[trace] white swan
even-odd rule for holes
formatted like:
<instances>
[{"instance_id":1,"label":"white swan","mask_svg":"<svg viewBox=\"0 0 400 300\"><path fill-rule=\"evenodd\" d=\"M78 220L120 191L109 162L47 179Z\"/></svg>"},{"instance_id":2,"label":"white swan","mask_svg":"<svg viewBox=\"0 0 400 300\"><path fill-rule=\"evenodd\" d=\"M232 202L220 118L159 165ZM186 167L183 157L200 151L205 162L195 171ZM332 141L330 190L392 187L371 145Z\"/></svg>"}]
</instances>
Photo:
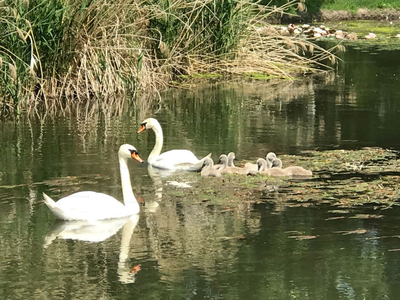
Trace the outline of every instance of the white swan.
<instances>
[{"instance_id":1,"label":"white swan","mask_svg":"<svg viewBox=\"0 0 400 300\"><path fill-rule=\"evenodd\" d=\"M200 171L203 165L204 158L199 160L191 151L182 149L175 150L171 150L160 154L162 149L163 143L163 132L160 123L156 119L152 118L148 118L142 122L138 133L142 132L146 129L153 129L156 139L155 145L148 158L147 161L149 164L157 168L170 170L195 171ZM209 157L212 155L210 154L205 157Z\"/></svg>"},{"instance_id":2,"label":"white swan","mask_svg":"<svg viewBox=\"0 0 400 300\"><path fill-rule=\"evenodd\" d=\"M140 210L139 205L132 191L132 189L127 162L128 158L133 158L140 162L144 162L139 156L136 148L129 144L125 144L119 147L118 155L120 167L121 182L123 195L124 204L112 197L106 194L89 191L75 193L59 200L55 202L50 197L43 193L45 203L57 218L64 220L98 220L124 217L139 213Z\"/></svg>"}]
</instances>

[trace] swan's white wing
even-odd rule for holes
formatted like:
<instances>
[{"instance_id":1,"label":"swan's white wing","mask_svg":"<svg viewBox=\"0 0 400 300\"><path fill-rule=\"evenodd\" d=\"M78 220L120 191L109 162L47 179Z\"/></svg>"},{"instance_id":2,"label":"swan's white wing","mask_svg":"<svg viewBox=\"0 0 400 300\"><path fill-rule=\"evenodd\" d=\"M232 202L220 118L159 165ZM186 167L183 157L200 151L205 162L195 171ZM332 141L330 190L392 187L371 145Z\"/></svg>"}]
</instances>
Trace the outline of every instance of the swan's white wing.
<instances>
[{"instance_id":1,"label":"swan's white wing","mask_svg":"<svg viewBox=\"0 0 400 300\"><path fill-rule=\"evenodd\" d=\"M173 150L167 151L161 154L157 157L157 160L161 159L175 162L176 164L183 163L197 163L199 160L191 151L183 149L176 149L178 150Z\"/></svg>"},{"instance_id":2,"label":"swan's white wing","mask_svg":"<svg viewBox=\"0 0 400 300\"><path fill-rule=\"evenodd\" d=\"M199 171L202 169L202 165L203 165L202 161L200 161L196 163L183 163L177 164L175 165L175 169L181 171L191 171L189 172Z\"/></svg>"},{"instance_id":3,"label":"swan's white wing","mask_svg":"<svg viewBox=\"0 0 400 300\"><path fill-rule=\"evenodd\" d=\"M63 198L56 202L57 207L63 211L67 219L74 220L83 220L81 219L92 220L107 219L121 217L128 214L125 206L116 199L106 194L87 191L84 192L79 192Z\"/></svg>"},{"instance_id":4,"label":"swan's white wing","mask_svg":"<svg viewBox=\"0 0 400 300\"><path fill-rule=\"evenodd\" d=\"M171 150L163 153L158 156L151 161L149 163L155 167L165 169L170 169L174 170L178 168L183 170L191 167L189 166L195 165L201 161L189 150L180 149L178 150Z\"/></svg>"}]
</instances>

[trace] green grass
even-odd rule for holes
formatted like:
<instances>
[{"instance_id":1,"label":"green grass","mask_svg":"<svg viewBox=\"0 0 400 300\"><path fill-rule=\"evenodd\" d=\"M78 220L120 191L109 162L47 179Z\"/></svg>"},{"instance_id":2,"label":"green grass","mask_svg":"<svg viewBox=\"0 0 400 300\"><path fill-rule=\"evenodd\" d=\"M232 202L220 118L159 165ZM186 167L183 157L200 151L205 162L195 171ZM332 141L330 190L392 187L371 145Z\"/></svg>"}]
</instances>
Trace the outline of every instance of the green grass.
<instances>
[{"instance_id":1,"label":"green grass","mask_svg":"<svg viewBox=\"0 0 400 300\"><path fill-rule=\"evenodd\" d=\"M350 0L352 1L344 0L331 0L322 2L321 9L334 10L345 10L354 13L360 8L375 9L388 9L386 8L399 9L400 11L400 1L396 0L384 0L386 1L378 0L371 0L367 1L363 0ZM312 1L306 1L309 2L314 2Z\"/></svg>"},{"instance_id":2,"label":"green grass","mask_svg":"<svg viewBox=\"0 0 400 300\"><path fill-rule=\"evenodd\" d=\"M361 0L305 0L305 4L307 8L307 11L311 14L315 14L322 10L341 10L348 11L352 13L356 13L359 8L364 8L373 10L380 9L395 9L400 10L400 1L396 0L367 0L369 1ZM266 5L272 5L281 6L288 2L285 0L274 0L270 1L264 0L260 2ZM287 9L288 12L296 14L295 7L291 7Z\"/></svg>"}]
</instances>

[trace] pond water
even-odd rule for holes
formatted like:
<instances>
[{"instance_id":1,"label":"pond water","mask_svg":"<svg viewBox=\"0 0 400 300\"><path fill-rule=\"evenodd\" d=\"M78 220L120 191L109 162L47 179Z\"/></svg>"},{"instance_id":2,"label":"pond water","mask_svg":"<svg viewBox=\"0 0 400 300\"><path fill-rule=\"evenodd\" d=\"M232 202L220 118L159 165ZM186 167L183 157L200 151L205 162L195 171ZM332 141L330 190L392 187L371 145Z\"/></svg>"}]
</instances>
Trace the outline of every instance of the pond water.
<instances>
[{"instance_id":1,"label":"pond water","mask_svg":"<svg viewBox=\"0 0 400 300\"><path fill-rule=\"evenodd\" d=\"M337 219L341 212L328 205L314 205L294 207L269 203L261 198L255 205L244 200L242 204L208 205L193 188L181 185L172 178L155 176L145 165L133 161L129 163L134 193L141 202L141 214L136 218L89 223L68 223L57 221L42 201L42 191L56 199L77 191L92 190L109 194L122 199L116 153L120 144L132 143L145 159L154 145L153 132L136 133L142 120L150 116L156 117L164 127L164 150L179 148L191 149L199 158L211 152L215 161L221 153L234 151L239 160L254 160L272 150L279 155L288 154L300 155L307 150L354 149L369 146L400 149L400 57L397 51L350 49L341 56L346 62L337 72L321 77L306 78L301 82L268 84L263 82L229 83L223 85L193 86L185 91L164 93L159 104L137 107L133 105L94 112L87 110L60 112L54 115L22 117L17 122L7 121L0 124L0 299L400 299L400 207L378 211L379 218L361 218L356 216L376 212L376 207L364 206L347 210L346 218ZM205 180L197 174L188 174L189 182ZM192 196L183 198L180 194L181 189L192 189Z\"/></svg>"}]
</instances>

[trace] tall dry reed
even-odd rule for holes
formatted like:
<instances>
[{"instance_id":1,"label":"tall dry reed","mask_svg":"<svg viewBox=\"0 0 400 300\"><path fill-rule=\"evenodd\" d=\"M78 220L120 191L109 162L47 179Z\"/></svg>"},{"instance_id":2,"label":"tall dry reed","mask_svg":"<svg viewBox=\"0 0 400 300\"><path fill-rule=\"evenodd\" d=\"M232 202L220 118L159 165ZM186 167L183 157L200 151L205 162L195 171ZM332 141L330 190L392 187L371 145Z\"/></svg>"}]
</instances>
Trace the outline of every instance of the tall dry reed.
<instances>
[{"instance_id":1,"label":"tall dry reed","mask_svg":"<svg viewBox=\"0 0 400 300\"><path fill-rule=\"evenodd\" d=\"M0 114L4 115L43 107L48 110L66 106L72 103L101 102L105 105L117 105L121 94L135 96L143 92L158 91L174 84L182 75L191 76L204 73L233 74L259 73L290 78L293 74L313 70L327 58L334 58L331 53L305 40L265 36L258 31L260 22L264 23L268 15L282 11L258 5L249 0L117 0L107 1L93 0L89 1L67 0L22 0L12 1L0 0Z\"/></svg>"}]
</instances>

